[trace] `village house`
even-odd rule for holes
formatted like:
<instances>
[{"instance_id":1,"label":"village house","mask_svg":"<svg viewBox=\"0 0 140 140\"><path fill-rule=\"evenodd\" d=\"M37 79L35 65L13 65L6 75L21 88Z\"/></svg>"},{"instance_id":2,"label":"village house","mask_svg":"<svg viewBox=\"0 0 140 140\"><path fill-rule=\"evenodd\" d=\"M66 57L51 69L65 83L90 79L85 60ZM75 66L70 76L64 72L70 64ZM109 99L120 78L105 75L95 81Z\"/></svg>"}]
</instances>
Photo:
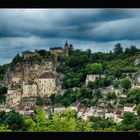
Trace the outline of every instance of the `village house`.
<instances>
[{"instance_id":1,"label":"village house","mask_svg":"<svg viewBox=\"0 0 140 140\"><path fill-rule=\"evenodd\" d=\"M97 108L94 116L99 117L105 117L106 109L101 108Z\"/></svg>"},{"instance_id":2,"label":"village house","mask_svg":"<svg viewBox=\"0 0 140 140\"><path fill-rule=\"evenodd\" d=\"M100 77L104 77L104 75L94 74L88 74L86 77L86 82L85 80L86 84L87 85L89 81L93 82Z\"/></svg>"},{"instance_id":3,"label":"village house","mask_svg":"<svg viewBox=\"0 0 140 140\"><path fill-rule=\"evenodd\" d=\"M75 102L73 103L68 107L71 109L76 111L76 113L80 104L80 102Z\"/></svg>"},{"instance_id":4,"label":"village house","mask_svg":"<svg viewBox=\"0 0 140 140\"><path fill-rule=\"evenodd\" d=\"M136 112L134 110L136 106L135 104L127 103L124 105L124 112Z\"/></svg>"},{"instance_id":5,"label":"village house","mask_svg":"<svg viewBox=\"0 0 140 140\"><path fill-rule=\"evenodd\" d=\"M114 113L110 112L106 112L105 115L106 120L108 118L114 121L115 115Z\"/></svg>"},{"instance_id":6,"label":"village house","mask_svg":"<svg viewBox=\"0 0 140 140\"><path fill-rule=\"evenodd\" d=\"M140 83L136 83L138 84L132 84L132 89L139 88L140 88Z\"/></svg>"},{"instance_id":7,"label":"village house","mask_svg":"<svg viewBox=\"0 0 140 140\"><path fill-rule=\"evenodd\" d=\"M107 119L108 118L115 122L116 123L120 123L122 121L123 111L124 113L123 108L117 108L116 110L115 108L113 112L111 112L107 111L105 114L105 118Z\"/></svg>"},{"instance_id":8,"label":"village house","mask_svg":"<svg viewBox=\"0 0 140 140\"><path fill-rule=\"evenodd\" d=\"M19 90L7 90L7 94L5 95L6 99L6 104L10 106L13 106L19 103L21 99L22 95L21 91Z\"/></svg>"},{"instance_id":9,"label":"village house","mask_svg":"<svg viewBox=\"0 0 140 140\"><path fill-rule=\"evenodd\" d=\"M54 113L58 113L65 110L66 109L62 104L58 103L54 105L53 108Z\"/></svg>"},{"instance_id":10,"label":"village house","mask_svg":"<svg viewBox=\"0 0 140 140\"><path fill-rule=\"evenodd\" d=\"M37 56L40 56L38 53L29 51L24 51L26 52L22 52L22 55L24 59L26 59Z\"/></svg>"},{"instance_id":11,"label":"village house","mask_svg":"<svg viewBox=\"0 0 140 140\"><path fill-rule=\"evenodd\" d=\"M115 119L114 117L114 122L119 123L123 120L123 116L124 110L123 108L119 108L114 111Z\"/></svg>"},{"instance_id":12,"label":"village house","mask_svg":"<svg viewBox=\"0 0 140 140\"><path fill-rule=\"evenodd\" d=\"M28 97L37 96L37 83L33 81L31 81L25 82L24 80L23 85L23 90L22 99L24 97Z\"/></svg>"},{"instance_id":13,"label":"village house","mask_svg":"<svg viewBox=\"0 0 140 140\"><path fill-rule=\"evenodd\" d=\"M58 55L64 54L64 49L61 47L51 47L50 50L51 54Z\"/></svg>"},{"instance_id":14,"label":"village house","mask_svg":"<svg viewBox=\"0 0 140 140\"><path fill-rule=\"evenodd\" d=\"M88 118L88 112L89 108L85 107L82 107L78 109L77 113L77 117L81 117L82 119L86 121Z\"/></svg>"},{"instance_id":15,"label":"village house","mask_svg":"<svg viewBox=\"0 0 140 140\"><path fill-rule=\"evenodd\" d=\"M37 94L42 97L47 96L47 97L51 96L51 95L56 93L56 79L54 73L50 72L46 72L42 74L39 78L35 79L35 81L37 84Z\"/></svg>"}]
</instances>

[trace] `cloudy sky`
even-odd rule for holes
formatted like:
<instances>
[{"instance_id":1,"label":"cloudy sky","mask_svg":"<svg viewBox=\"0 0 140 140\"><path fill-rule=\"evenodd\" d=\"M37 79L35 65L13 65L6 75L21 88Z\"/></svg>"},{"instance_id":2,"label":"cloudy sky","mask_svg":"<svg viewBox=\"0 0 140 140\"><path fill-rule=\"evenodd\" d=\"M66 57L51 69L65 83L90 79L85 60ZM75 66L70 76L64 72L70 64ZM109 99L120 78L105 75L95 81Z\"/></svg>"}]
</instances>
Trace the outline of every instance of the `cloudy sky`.
<instances>
[{"instance_id":1,"label":"cloudy sky","mask_svg":"<svg viewBox=\"0 0 140 140\"><path fill-rule=\"evenodd\" d=\"M108 52L113 48L116 43L120 42L124 48L131 45L135 45L140 49L140 9L0 9L0 65L11 62L12 58L18 53L28 50L40 49L44 49L49 50L50 47L63 47L66 40L70 43L73 44L74 48L77 48L85 50L89 48L94 52L99 51Z\"/></svg>"}]
</instances>

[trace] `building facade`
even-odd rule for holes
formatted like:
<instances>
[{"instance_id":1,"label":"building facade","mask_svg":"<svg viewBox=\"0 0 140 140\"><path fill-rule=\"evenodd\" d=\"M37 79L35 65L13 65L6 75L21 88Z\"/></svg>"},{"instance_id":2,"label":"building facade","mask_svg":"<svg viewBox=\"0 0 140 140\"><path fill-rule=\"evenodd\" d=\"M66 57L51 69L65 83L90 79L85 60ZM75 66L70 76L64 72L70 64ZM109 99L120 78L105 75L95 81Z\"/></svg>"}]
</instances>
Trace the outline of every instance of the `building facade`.
<instances>
[{"instance_id":1,"label":"building facade","mask_svg":"<svg viewBox=\"0 0 140 140\"><path fill-rule=\"evenodd\" d=\"M67 40L64 46L64 48L60 47L51 47L50 50L51 54L54 54L55 56L64 55L68 57L68 50L69 44L68 46Z\"/></svg>"},{"instance_id":2,"label":"building facade","mask_svg":"<svg viewBox=\"0 0 140 140\"><path fill-rule=\"evenodd\" d=\"M86 77L86 85L87 85L89 81L93 82L100 77L104 77L104 75L94 74L88 74Z\"/></svg>"},{"instance_id":3,"label":"building facade","mask_svg":"<svg viewBox=\"0 0 140 140\"><path fill-rule=\"evenodd\" d=\"M36 56L39 56L39 54L35 52L26 51L22 53L23 58L26 59Z\"/></svg>"},{"instance_id":4,"label":"building facade","mask_svg":"<svg viewBox=\"0 0 140 140\"><path fill-rule=\"evenodd\" d=\"M28 97L37 96L37 84L34 82L23 82L23 90L22 99L24 97Z\"/></svg>"},{"instance_id":5,"label":"building facade","mask_svg":"<svg viewBox=\"0 0 140 140\"><path fill-rule=\"evenodd\" d=\"M46 72L42 74L39 78L35 79L36 84L37 82L37 88L38 86L37 91L38 95L42 97L44 96L48 96L48 97L53 94L56 93L56 80L55 75L51 72Z\"/></svg>"}]
</instances>

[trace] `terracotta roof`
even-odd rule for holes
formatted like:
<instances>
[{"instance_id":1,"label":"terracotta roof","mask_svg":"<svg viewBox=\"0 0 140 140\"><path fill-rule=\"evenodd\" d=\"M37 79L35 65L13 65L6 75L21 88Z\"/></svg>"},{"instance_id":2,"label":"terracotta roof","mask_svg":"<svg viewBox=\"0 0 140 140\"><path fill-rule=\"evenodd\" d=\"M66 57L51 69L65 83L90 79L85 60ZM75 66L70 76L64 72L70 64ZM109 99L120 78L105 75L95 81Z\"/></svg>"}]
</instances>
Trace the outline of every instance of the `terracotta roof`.
<instances>
[{"instance_id":1,"label":"terracotta roof","mask_svg":"<svg viewBox=\"0 0 140 140\"><path fill-rule=\"evenodd\" d=\"M39 78L39 79L43 79L46 78L44 79L48 78L47 79L51 78L55 78L55 75L51 72L46 72L42 74Z\"/></svg>"},{"instance_id":2,"label":"terracotta roof","mask_svg":"<svg viewBox=\"0 0 140 140\"><path fill-rule=\"evenodd\" d=\"M54 48L50 48L50 50L61 50L59 49L63 50L63 48L61 47L52 47Z\"/></svg>"},{"instance_id":3,"label":"terracotta roof","mask_svg":"<svg viewBox=\"0 0 140 140\"><path fill-rule=\"evenodd\" d=\"M122 113L122 111L118 109L118 110L115 111L115 113L121 115Z\"/></svg>"},{"instance_id":4,"label":"terracotta roof","mask_svg":"<svg viewBox=\"0 0 140 140\"><path fill-rule=\"evenodd\" d=\"M132 109L135 105L130 103L127 103L123 106L127 107L131 107Z\"/></svg>"},{"instance_id":5,"label":"terracotta roof","mask_svg":"<svg viewBox=\"0 0 140 140\"><path fill-rule=\"evenodd\" d=\"M80 112L85 113L87 109L87 107L83 107L79 109L78 108L78 112Z\"/></svg>"},{"instance_id":6,"label":"terracotta roof","mask_svg":"<svg viewBox=\"0 0 140 140\"><path fill-rule=\"evenodd\" d=\"M18 104L17 107L18 110L22 110L26 107L22 104Z\"/></svg>"},{"instance_id":7,"label":"terracotta roof","mask_svg":"<svg viewBox=\"0 0 140 140\"><path fill-rule=\"evenodd\" d=\"M140 86L140 83L137 83L136 86Z\"/></svg>"}]
</instances>

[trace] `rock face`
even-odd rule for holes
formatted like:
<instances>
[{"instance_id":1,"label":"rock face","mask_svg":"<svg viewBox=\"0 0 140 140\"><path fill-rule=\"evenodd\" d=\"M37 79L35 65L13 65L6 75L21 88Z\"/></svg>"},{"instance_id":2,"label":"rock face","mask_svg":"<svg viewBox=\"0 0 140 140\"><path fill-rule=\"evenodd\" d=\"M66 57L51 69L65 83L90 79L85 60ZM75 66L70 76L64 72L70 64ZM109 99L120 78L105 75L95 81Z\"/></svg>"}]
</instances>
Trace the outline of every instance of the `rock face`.
<instances>
[{"instance_id":1,"label":"rock face","mask_svg":"<svg viewBox=\"0 0 140 140\"><path fill-rule=\"evenodd\" d=\"M136 82L136 83L140 83L140 73L138 73L140 72L136 73L134 78Z\"/></svg>"},{"instance_id":2,"label":"rock face","mask_svg":"<svg viewBox=\"0 0 140 140\"><path fill-rule=\"evenodd\" d=\"M21 86L23 81L35 80L33 79L37 78L43 73L47 71L54 71L54 65L52 61L49 61L41 60L41 62L35 61L31 63L28 61L24 61L19 63L19 62L15 64L10 66L7 71L4 78L4 84L8 86L9 85L19 85Z\"/></svg>"},{"instance_id":3,"label":"rock face","mask_svg":"<svg viewBox=\"0 0 140 140\"><path fill-rule=\"evenodd\" d=\"M140 57L138 58L136 58L134 62L135 67L136 66L140 64Z\"/></svg>"}]
</instances>

